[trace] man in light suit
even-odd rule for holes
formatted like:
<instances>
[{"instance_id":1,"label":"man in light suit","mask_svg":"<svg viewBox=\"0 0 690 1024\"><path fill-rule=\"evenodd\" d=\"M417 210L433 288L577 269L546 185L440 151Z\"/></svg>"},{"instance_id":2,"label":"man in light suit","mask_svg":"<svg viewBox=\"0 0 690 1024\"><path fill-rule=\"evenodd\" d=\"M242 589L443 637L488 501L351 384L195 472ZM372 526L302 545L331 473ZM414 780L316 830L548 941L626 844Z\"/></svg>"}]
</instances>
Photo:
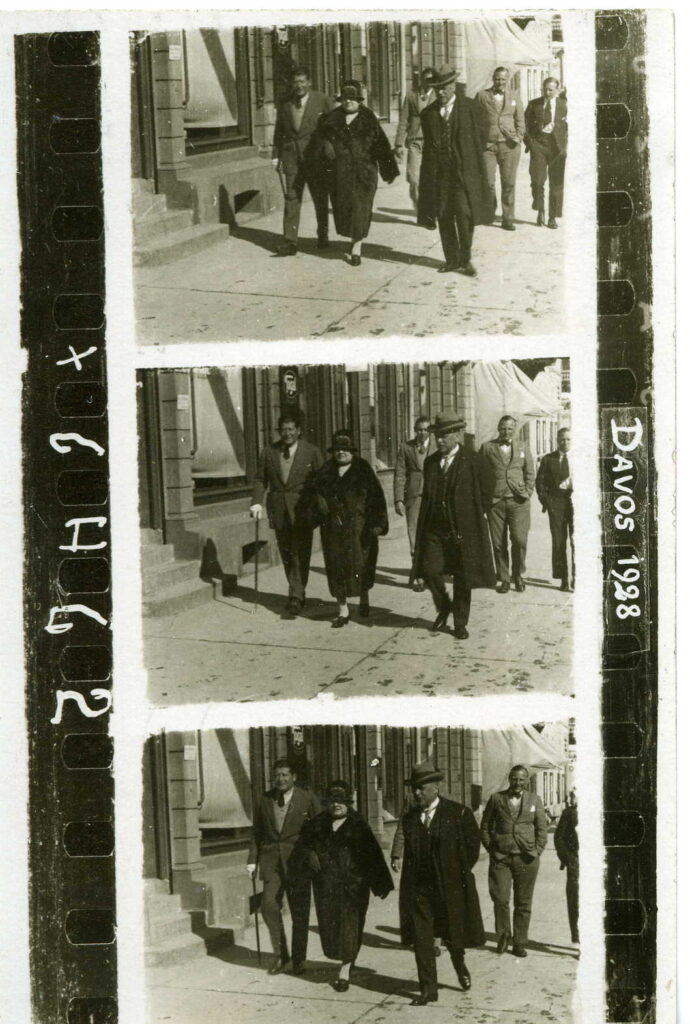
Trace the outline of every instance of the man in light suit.
<instances>
[{"instance_id":1,"label":"man in light suit","mask_svg":"<svg viewBox=\"0 0 690 1024\"><path fill-rule=\"evenodd\" d=\"M525 443L514 440L516 421L511 415L501 417L498 426L498 437L481 445L480 454L492 470L494 482L492 503L487 515L499 583L497 587L498 593L505 594L510 590L511 569L508 552L508 538L511 544L512 576L516 592L524 592L525 559L530 522L530 499L534 489L535 478L533 457L529 448Z\"/></svg>"},{"instance_id":2,"label":"man in light suit","mask_svg":"<svg viewBox=\"0 0 690 1024\"><path fill-rule=\"evenodd\" d=\"M495 181L497 165L500 173L502 213L502 229L515 231L515 185L525 129L524 110L519 92L508 89L509 70L499 66L493 73L493 86L478 93L476 99L480 114L484 146L484 161L488 185L492 191L494 216L497 208Z\"/></svg>"},{"instance_id":3,"label":"man in light suit","mask_svg":"<svg viewBox=\"0 0 690 1024\"><path fill-rule=\"evenodd\" d=\"M414 422L415 437L403 443L398 450L395 467L393 488L395 512L400 516L406 515L410 553L413 558L417 524L422 497L423 483L423 469L426 458L436 450L435 441L431 438L429 417L421 416ZM423 580L413 580L412 589L420 593L423 589Z\"/></svg>"},{"instance_id":4,"label":"man in light suit","mask_svg":"<svg viewBox=\"0 0 690 1024\"><path fill-rule=\"evenodd\" d=\"M330 111L333 105L329 98L319 92L312 90L309 72L306 68L296 68L292 77L292 97L278 107L274 134L273 149L278 171L284 175L284 194L285 202L283 227L284 241L278 251L279 256L296 256L301 205L304 187L307 183L314 205L317 222L317 248L326 248L328 244L328 196L326 184L318 172L315 160L311 159L308 147L320 116Z\"/></svg>"},{"instance_id":5,"label":"man in light suit","mask_svg":"<svg viewBox=\"0 0 690 1024\"><path fill-rule=\"evenodd\" d=\"M399 163L402 159L405 147L407 151L406 179L409 185L410 196L416 214L418 205L419 179L422 155L423 135L421 124L421 112L436 98L433 86L435 75L434 68L428 67L423 69L420 76L418 88L413 89L406 94L401 110L394 143L394 154Z\"/></svg>"},{"instance_id":6,"label":"man in light suit","mask_svg":"<svg viewBox=\"0 0 690 1024\"><path fill-rule=\"evenodd\" d=\"M536 490L543 511L548 513L552 544L552 576L560 581L560 590L567 592L574 587L575 566L573 533L574 515L572 498L573 486L568 454L570 447L570 430L565 427L559 430L557 436L557 450L543 455L536 478ZM570 541L572 576L568 571L568 541Z\"/></svg>"},{"instance_id":7,"label":"man in light suit","mask_svg":"<svg viewBox=\"0 0 690 1024\"><path fill-rule=\"evenodd\" d=\"M497 951L503 955L511 939L510 901L511 887L513 892L513 922L512 935L514 956L525 957L534 888L539 868L540 857L547 843L547 818L541 799L535 794L528 791L529 773L523 765L516 765L509 772L509 789L490 795L480 825L481 842L490 855L489 874L489 891L494 904Z\"/></svg>"},{"instance_id":8,"label":"man in light suit","mask_svg":"<svg viewBox=\"0 0 690 1024\"><path fill-rule=\"evenodd\" d=\"M298 413L284 413L279 420L280 441L265 448L261 454L254 484L250 514L253 519L260 519L263 514L263 503L265 498L269 524L274 529L289 588L286 612L291 617L297 615L305 603L305 592L308 579L312 545L313 527L307 517L303 516L299 507L299 500L307 480L324 462L323 455L317 447L301 438L301 430Z\"/></svg>"},{"instance_id":9,"label":"man in light suit","mask_svg":"<svg viewBox=\"0 0 690 1024\"><path fill-rule=\"evenodd\" d=\"M545 188L547 177L549 185L548 216L548 227L554 229L558 227L556 219L563 216L564 175L567 151L568 130L567 119L567 102L559 93L559 80L549 76L543 83L543 96L529 101L525 113L525 147L530 156L529 169L533 201L532 208L537 211L537 226L543 226L545 222Z\"/></svg>"},{"instance_id":10,"label":"man in light suit","mask_svg":"<svg viewBox=\"0 0 690 1024\"><path fill-rule=\"evenodd\" d=\"M252 840L246 870L252 878L258 869L263 885L261 904L262 914L268 929L274 955L267 973L276 974L282 972L291 958L293 974L304 974L304 962L306 958L311 897L310 881L295 873L288 878L288 862L305 821L318 815L322 810L320 802L313 792L295 786L296 776L288 760L279 760L274 765L274 786L262 796L255 811ZM292 941L290 958L282 918L282 902L286 894L292 920Z\"/></svg>"}]
</instances>

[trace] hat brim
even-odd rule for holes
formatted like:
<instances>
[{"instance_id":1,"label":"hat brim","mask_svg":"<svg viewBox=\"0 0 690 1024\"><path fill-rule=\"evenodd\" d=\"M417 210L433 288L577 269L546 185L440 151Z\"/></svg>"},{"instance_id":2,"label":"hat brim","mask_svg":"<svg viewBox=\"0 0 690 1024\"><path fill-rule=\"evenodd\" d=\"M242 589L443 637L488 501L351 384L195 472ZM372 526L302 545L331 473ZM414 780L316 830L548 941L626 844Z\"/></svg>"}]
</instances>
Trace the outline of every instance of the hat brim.
<instances>
[{"instance_id":1,"label":"hat brim","mask_svg":"<svg viewBox=\"0 0 690 1024\"><path fill-rule=\"evenodd\" d=\"M435 88L439 88L451 83L457 82L458 78L457 74L454 75L432 80L432 83Z\"/></svg>"},{"instance_id":2,"label":"hat brim","mask_svg":"<svg viewBox=\"0 0 690 1024\"><path fill-rule=\"evenodd\" d=\"M432 433L436 434L453 432L465 430L467 425L466 421L460 420L453 423L445 424L436 426L435 424L430 427Z\"/></svg>"},{"instance_id":3,"label":"hat brim","mask_svg":"<svg viewBox=\"0 0 690 1024\"><path fill-rule=\"evenodd\" d=\"M444 775L440 772L430 772L422 775L412 777L404 780L405 785L414 786L420 786L430 782L439 782L444 780Z\"/></svg>"}]
</instances>

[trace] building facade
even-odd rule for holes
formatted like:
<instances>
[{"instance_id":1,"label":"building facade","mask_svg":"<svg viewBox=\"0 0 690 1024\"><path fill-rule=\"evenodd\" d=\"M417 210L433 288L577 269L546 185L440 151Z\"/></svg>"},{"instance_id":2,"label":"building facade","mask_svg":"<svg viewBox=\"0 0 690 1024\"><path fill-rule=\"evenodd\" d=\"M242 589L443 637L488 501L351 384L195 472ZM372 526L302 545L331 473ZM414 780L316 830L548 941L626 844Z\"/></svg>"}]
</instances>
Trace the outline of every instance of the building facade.
<instances>
[{"instance_id":1,"label":"building facade","mask_svg":"<svg viewBox=\"0 0 690 1024\"><path fill-rule=\"evenodd\" d=\"M166 258L163 244L146 245L156 237L156 221L167 221L165 234L184 229L187 244L195 244L190 225L224 225L231 232L247 221L270 211L282 204L281 183L270 161L277 104L287 96L292 70L297 66L309 67L314 88L336 98L343 80L354 77L363 83L367 102L391 136L397 125L402 102L424 67L451 64L464 82L469 58L465 24L448 20L439 21L344 23L132 32L130 39L131 75L131 143L135 225L135 262L144 263ZM562 64L563 46L558 16L554 19L508 19L515 30L544 36L541 51L552 56L517 67L511 83L527 100L540 93L542 79L555 71L563 82ZM171 251L175 256L185 251L183 237ZM162 203L153 202L152 195L163 197Z\"/></svg>"},{"instance_id":2,"label":"building facade","mask_svg":"<svg viewBox=\"0 0 690 1024\"><path fill-rule=\"evenodd\" d=\"M138 405L140 520L144 549L144 588L148 566L158 571L154 547L171 544L176 558L196 562L202 579L232 588L237 578L250 569L255 553L255 525L248 516L252 483L261 449L277 439L278 418L285 411L299 411L303 421L303 436L326 452L335 429L346 427L352 431L360 454L375 467L391 504L395 456L400 443L412 435L415 420L421 413L432 417L442 409L457 409L468 423L464 444L473 446L474 393L469 362L433 364L372 364L355 368L342 365L140 370L137 383ZM280 563L273 533L262 519L260 526L260 563Z\"/></svg>"}]
</instances>

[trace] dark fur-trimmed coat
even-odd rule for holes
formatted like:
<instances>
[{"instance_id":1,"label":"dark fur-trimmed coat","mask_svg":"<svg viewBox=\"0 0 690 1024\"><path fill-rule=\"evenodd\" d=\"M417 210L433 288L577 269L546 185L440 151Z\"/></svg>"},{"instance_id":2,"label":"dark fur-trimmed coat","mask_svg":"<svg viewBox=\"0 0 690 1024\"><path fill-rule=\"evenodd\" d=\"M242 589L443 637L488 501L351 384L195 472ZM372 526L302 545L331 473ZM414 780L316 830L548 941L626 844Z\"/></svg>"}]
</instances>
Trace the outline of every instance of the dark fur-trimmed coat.
<instances>
[{"instance_id":1,"label":"dark fur-trimmed coat","mask_svg":"<svg viewBox=\"0 0 690 1024\"><path fill-rule=\"evenodd\" d=\"M290 863L290 870L312 877L319 931L324 955L329 958L344 961L354 961L360 949L370 893L383 898L393 890L394 885L381 849L368 824L358 812L349 808L346 820L337 831L333 830L331 813L324 812L305 824Z\"/></svg>"},{"instance_id":2,"label":"dark fur-trimmed coat","mask_svg":"<svg viewBox=\"0 0 690 1024\"><path fill-rule=\"evenodd\" d=\"M303 496L311 522L321 528L322 545L329 588L333 596L344 590L347 596L354 597L373 586L378 555L378 537L387 534L389 527L385 495L375 472L365 460L355 454L348 471L341 477L333 459L328 459L318 472L310 478Z\"/></svg>"},{"instance_id":3,"label":"dark fur-trimmed coat","mask_svg":"<svg viewBox=\"0 0 690 1024\"><path fill-rule=\"evenodd\" d=\"M358 114L348 127L343 108L338 108L321 117L311 143L312 157L317 160L326 178L337 234L358 240L368 236L379 173L385 182L390 183L398 176L399 170L389 142L374 112L361 104Z\"/></svg>"}]
</instances>

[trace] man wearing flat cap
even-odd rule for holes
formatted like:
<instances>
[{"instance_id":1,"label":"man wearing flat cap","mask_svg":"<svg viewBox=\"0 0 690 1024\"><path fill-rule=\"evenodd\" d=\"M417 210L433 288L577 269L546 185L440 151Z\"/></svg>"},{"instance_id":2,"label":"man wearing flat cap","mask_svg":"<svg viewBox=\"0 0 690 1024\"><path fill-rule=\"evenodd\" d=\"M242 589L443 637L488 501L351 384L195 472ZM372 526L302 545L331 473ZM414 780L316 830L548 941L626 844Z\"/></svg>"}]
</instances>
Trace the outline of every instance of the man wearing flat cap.
<instances>
[{"instance_id":1,"label":"man wearing flat cap","mask_svg":"<svg viewBox=\"0 0 690 1024\"><path fill-rule=\"evenodd\" d=\"M492 480L486 462L462 447L461 440L466 424L452 409L437 413L432 427L438 449L425 460L422 499L417 527L411 581L421 577L431 592L437 614L432 628L435 633L443 630L452 610L454 623L454 635L459 641L467 638L472 588L494 588L495 580L490 540L485 514L492 504ZM446 591L444 576L449 574L453 576L453 595L451 600Z\"/></svg>"},{"instance_id":2,"label":"man wearing flat cap","mask_svg":"<svg viewBox=\"0 0 690 1024\"><path fill-rule=\"evenodd\" d=\"M492 218L491 197L484 168L478 108L466 98L462 87L456 85L457 73L446 64L435 72L433 83L437 99L421 112L423 143L418 206L418 225L432 229L438 224L445 261L438 271L442 273L455 271L470 276L477 276L471 260L474 226L490 223Z\"/></svg>"},{"instance_id":3,"label":"man wearing flat cap","mask_svg":"<svg viewBox=\"0 0 690 1024\"><path fill-rule=\"evenodd\" d=\"M434 938L439 936L447 947L461 987L465 991L471 987L471 978L465 962L465 949L484 945L485 939L481 910L472 869L477 861L480 848L479 828L470 809L439 795L443 775L429 760L414 766L408 782L416 804L403 815L404 848L400 894L402 936L403 945L413 943L421 993L412 1001L412 1005L423 1006L438 1000L438 986ZM395 871L400 870L400 862L393 859L392 866Z\"/></svg>"}]
</instances>

